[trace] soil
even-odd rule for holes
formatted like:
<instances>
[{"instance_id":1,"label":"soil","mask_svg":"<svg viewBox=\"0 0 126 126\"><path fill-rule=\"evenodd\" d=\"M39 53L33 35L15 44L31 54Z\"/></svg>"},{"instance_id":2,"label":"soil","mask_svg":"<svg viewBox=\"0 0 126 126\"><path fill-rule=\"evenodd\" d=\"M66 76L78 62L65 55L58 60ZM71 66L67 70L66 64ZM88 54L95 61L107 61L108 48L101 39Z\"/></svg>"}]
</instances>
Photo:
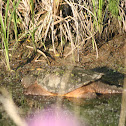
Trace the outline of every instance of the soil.
<instances>
[{"instance_id":1,"label":"soil","mask_svg":"<svg viewBox=\"0 0 126 126\"><path fill-rule=\"evenodd\" d=\"M75 49L74 51L74 55L70 54L71 55L66 56L71 50L71 49L70 45L68 45L64 48L64 52L62 56L55 54L51 51L46 52L43 51L47 57L47 60L42 54L38 53L34 53L33 50L26 47L29 43L27 42L22 43L24 44L19 44L16 50L12 54L12 51L10 51L10 59L11 68L14 70L18 69L22 69L21 71L24 69L22 68L29 69L27 68L33 69L40 68L43 66L54 66L71 65L84 67L86 69L92 69L98 67L106 67L122 73L125 73L126 67L125 69L124 62L125 59L124 52L126 49L126 47L124 46L126 42L126 34L121 34L123 35L119 35L115 36L112 40L106 42L104 41L101 42L101 44L98 44L98 57L97 59L96 52L96 51L92 49L89 49L87 52L84 45L79 52ZM88 45L88 47L92 47L92 45ZM57 47L57 52L59 52L58 48Z\"/></svg>"}]
</instances>

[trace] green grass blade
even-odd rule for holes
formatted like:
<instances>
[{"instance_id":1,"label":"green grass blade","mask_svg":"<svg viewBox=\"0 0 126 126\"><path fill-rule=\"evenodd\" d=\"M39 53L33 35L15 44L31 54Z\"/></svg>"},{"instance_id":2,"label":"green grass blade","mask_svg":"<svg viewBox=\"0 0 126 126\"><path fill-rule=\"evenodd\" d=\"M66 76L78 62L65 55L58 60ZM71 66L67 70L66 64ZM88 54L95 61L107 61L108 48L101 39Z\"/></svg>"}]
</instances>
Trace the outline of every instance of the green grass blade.
<instances>
[{"instance_id":1,"label":"green grass blade","mask_svg":"<svg viewBox=\"0 0 126 126\"><path fill-rule=\"evenodd\" d=\"M13 15L14 26L15 38L16 42L18 37L17 28L17 21L16 8ZM13 5L15 8L16 4L15 1L13 1Z\"/></svg>"},{"instance_id":2,"label":"green grass blade","mask_svg":"<svg viewBox=\"0 0 126 126\"><path fill-rule=\"evenodd\" d=\"M102 30L102 12L103 0L99 0L99 4L98 15L99 29L99 33L101 34Z\"/></svg>"}]
</instances>

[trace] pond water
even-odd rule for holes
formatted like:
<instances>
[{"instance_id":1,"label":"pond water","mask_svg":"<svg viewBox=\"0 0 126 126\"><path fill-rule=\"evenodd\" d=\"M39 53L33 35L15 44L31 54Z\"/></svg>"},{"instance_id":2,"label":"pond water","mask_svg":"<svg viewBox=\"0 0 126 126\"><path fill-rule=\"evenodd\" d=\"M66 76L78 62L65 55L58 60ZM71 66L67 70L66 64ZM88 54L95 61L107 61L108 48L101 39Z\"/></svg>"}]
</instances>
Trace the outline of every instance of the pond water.
<instances>
[{"instance_id":1,"label":"pond water","mask_svg":"<svg viewBox=\"0 0 126 126\"><path fill-rule=\"evenodd\" d=\"M44 126L48 125L46 126L58 126L53 124L55 121L53 119L55 116L59 118L60 117L62 117L62 120L64 120L64 122L62 121L60 122L59 120L59 123L66 123L66 125L62 125L64 126L68 126L67 125L66 118L70 118L71 121L73 121L72 116L73 117L76 117L76 119L74 119L76 125L74 126L118 126L119 119L120 115L121 101L121 95L113 95L109 96L104 96L94 99L85 100L83 99L61 99L60 102L57 102L57 98L55 97L49 98L34 96L35 97L27 96L22 96L22 100L21 98L20 101L22 101L22 103L16 103L20 109L22 109L23 114L22 112L21 116L26 119L31 118L30 116L32 115L32 117L36 115L35 113L37 112L44 111L42 114L39 114L44 116L44 118L48 119L47 123L43 123L45 124ZM11 126L15 125L8 116L5 111L1 109L0 116L0 122L1 126L7 126L11 125ZM50 109L54 111L56 112L54 113L53 113L52 117L50 117L50 111L49 109L49 113L46 109L51 108L58 107L59 105L61 109L62 108L60 112L59 112L55 109ZM49 115L46 114L44 115L44 112L47 112L48 114ZM81 122L81 125L78 125L77 120L80 124ZM51 122L52 125L47 124L50 122ZM65 115L69 112L70 114ZM53 118L51 120L48 118ZM14 100L17 100L18 99L18 98ZM37 125L32 125L35 126Z\"/></svg>"},{"instance_id":2,"label":"pond water","mask_svg":"<svg viewBox=\"0 0 126 126\"><path fill-rule=\"evenodd\" d=\"M120 113L121 99L121 95L113 95L109 96L104 96L94 99L90 100L78 99L62 99L62 102L60 106L62 106L62 108L64 108L70 111L74 115L79 118L82 123L82 126L87 126L87 123L90 126L118 126L119 119ZM53 101L54 99L52 101L48 100L43 102L43 99L41 102L41 106L39 103L39 107L36 108L45 109L51 106L55 106L58 104ZM31 99L31 102L32 100L35 104L35 100ZM58 115L61 116L63 115ZM33 106L35 106L34 104Z\"/></svg>"}]
</instances>

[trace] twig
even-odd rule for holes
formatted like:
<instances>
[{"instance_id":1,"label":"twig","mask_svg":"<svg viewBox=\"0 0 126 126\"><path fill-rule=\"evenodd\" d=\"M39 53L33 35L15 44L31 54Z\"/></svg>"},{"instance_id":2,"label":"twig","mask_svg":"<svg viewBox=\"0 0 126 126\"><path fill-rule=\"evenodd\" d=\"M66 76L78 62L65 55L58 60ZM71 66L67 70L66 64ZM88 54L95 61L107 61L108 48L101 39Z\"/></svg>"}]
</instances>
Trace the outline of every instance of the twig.
<instances>
[{"instance_id":1,"label":"twig","mask_svg":"<svg viewBox=\"0 0 126 126\"><path fill-rule=\"evenodd\" d=\"M44 54L41 50L37 49L37 52L44 56L45 58L48 62L49 64L49 61L46 55L45 56L45 52ZM26 47L33 50L35 49L32 47L27 45Z\"/></svg>"}]
</instances>

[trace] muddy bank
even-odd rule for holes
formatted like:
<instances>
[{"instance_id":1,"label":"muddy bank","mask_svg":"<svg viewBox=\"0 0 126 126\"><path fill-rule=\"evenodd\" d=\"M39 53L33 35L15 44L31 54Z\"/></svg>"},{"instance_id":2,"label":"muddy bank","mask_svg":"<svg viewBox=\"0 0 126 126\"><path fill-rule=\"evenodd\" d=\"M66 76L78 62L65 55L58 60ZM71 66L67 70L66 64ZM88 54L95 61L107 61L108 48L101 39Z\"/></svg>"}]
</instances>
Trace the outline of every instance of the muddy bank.
<instances>
[{"instance_id":1,"label":"muddy bank","mask_svg":"<svg viewBox=\"0 0 126 126\"><path fill-rule=\"evenodd\" d=\"M124 49L124 46L126 42L126 34L122 34L124 35L118 35L116 36L111 40L107 42L100 42L103 44L98 45L98 58L96 58L96 51L92 49L85 51L86 50L85 47L83 47L81 52L78 54L80 54L79 57L80 61L78 62L77 56L77 52L75 52L75 62L71 60L73 60L72 55L71 55L64 59L56 58L55 57L55 61L53 61L52 60L51 65L73 65L82 66L86 68L86 69L90 69L98 67L107 67L111 69L113 69L119 72L125 73L126 71L125 71L126 69L124 65L124 58L125 60L124 52L126 49ZM68 48L64 51L68 52L69 48L67 47Z\"/></svg>"},{"instance_id":2,"label":"muddy bank","mask_svg":"<svg viewBox=\"0 0 126 126\"><path fill-rule=\"evenodd\" d=\"M54 53L50 51L45 53L48 59L48 61L42 54L38 53L34 54L33 50L26 48L27 44L26 46L27 43L25 43L17 48L16 52L12 54L12 51L10 51L10 59L11 68L15 70L24 68L26 69L31 68L29 69L34 69L39 68L43 66L57 66L68 65L81 66L85 68L86 69L90 69L98 67L106 67L122 73L125 73L124 58L125 60L124 51L125 51L124 46L126 42L126 34L121 34L123 35L119 35L115 36L112 40L106 42L104 41L100 42L103 44L98 44L98 58L96 58L96 51L92 49L92 45L88 45L91 47L87 52L84 45L80 51L79 52L79 56L77 50L74 51L74 57L71 55L70 55L66 57L62 57L54 55ZM66 56L71 49L70 45L67 45L64 49L64 54L62 55ZM79 62L78 59L78 55L79 57Z\"/></svg>"}]
</instances>

